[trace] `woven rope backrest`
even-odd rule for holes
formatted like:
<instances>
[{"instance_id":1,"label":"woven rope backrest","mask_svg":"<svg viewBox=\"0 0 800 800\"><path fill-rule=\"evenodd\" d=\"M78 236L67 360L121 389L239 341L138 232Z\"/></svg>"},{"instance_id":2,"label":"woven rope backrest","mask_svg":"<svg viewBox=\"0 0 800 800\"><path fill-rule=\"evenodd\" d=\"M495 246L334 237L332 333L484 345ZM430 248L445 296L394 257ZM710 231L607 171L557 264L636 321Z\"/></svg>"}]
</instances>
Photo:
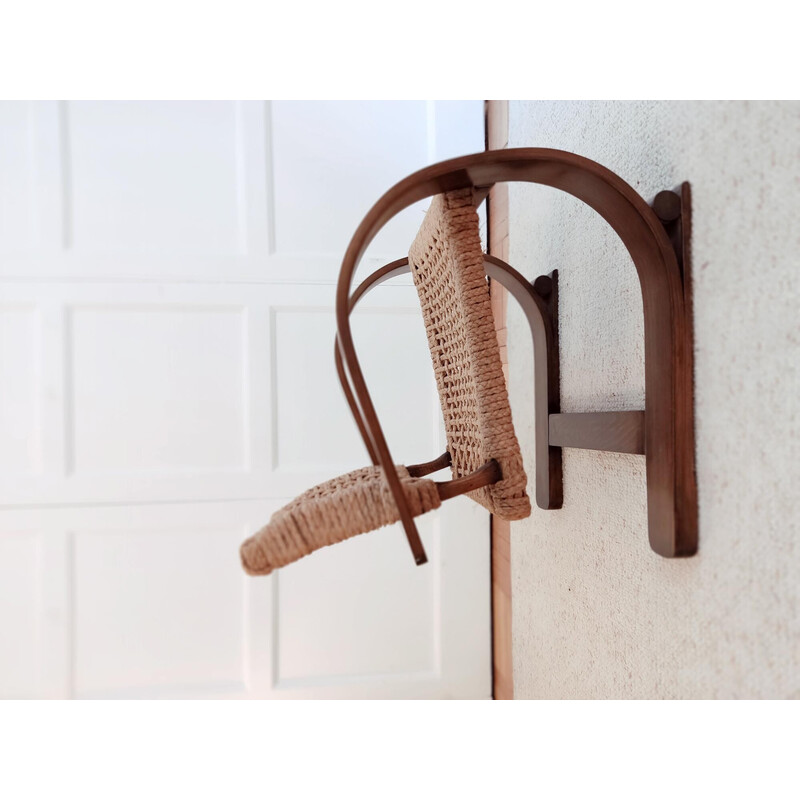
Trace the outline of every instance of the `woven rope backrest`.
<instances>
[{"instance_id":1,"label":"woven rope backrest","mask_svg":"<svg viewBox=\"0 0 800 800\"><path fill-rule=\"evenodd\" d=\"M469 494L473 499L504 519L520 519L530 515L530 502L526 492L527 481L519 446L514 430L483 264L478 217L471 188L435 196L409 253L413 277L420 301L442 409L454 478L469 474L494 457L502 468L503 480Z\"/></svg>"}]
</instances>

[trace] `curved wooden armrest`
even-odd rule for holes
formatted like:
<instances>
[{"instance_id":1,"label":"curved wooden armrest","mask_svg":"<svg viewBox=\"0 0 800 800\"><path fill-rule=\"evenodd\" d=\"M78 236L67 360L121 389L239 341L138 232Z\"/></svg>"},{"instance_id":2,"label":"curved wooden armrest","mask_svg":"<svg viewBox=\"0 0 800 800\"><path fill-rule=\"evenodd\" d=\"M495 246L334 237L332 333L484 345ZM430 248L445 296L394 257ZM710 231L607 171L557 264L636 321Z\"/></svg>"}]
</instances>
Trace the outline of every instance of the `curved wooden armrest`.
<instances>
[{"instance_id":1,"label":"curved wooden armrest","mask_svg":"<svg viewBox=\"0 0 800 800\"><path fill-rule=\"evenodd\" d=\"M411 477L422 477L434 473L451 465L452 460L450 453L447 451L434 460L422 464L407 466L406 469Z\"/></svg>"}]
</instances>

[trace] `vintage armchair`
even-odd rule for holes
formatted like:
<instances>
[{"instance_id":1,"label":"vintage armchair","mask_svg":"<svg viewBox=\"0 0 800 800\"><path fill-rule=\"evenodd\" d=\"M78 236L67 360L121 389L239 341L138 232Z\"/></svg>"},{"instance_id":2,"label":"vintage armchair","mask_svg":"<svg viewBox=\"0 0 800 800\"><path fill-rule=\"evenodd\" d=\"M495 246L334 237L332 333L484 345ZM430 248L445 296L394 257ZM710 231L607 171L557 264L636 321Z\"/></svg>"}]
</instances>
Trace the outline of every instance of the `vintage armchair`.
<instances>
[{"instance_id":1,"label":"vintage armchair","mask_svg":"<svg viewBox=\"0 0 800 800\"><path fill-rule=\"evenodd\" d=\"M417 564L427 561L414 518L463 493L503 519L518 520L531 514L526 474L513 424L490 303L488 278L502 284L520 304L530 325L534 349L535 483L537 505L545 510L559 508L562 502L561 447L568 446L642 454L646 457L650 545L665 557L692 555L697 549L697 509L694 456L689 258L689 190L659 193L652 209L627 183L601 165L571 153L532 147L484 152L432 165L399 182L374 205L352 238L340 270L336 298L337 341L334 356L341 384L373 465L335 478L308 490L272 515L269 523L241 545L242 566L250 575L265 575L321 548L400 520ZM481 251L477 209L495 182L526 181L560 188L589 204L611 225L628 249L641 282L645 325L645 410L588 414L559 414L557 330L557 274L530 283L509 265ZM432 461L408 467L394 464L354 349L349 317L360 298L378 284L410 270L420 301L445 427L448 451ZM353 275L368 244L387 221L404 208L426 197L434 198L407 256L376 271L351 293ZM439 483L425 477L449 465L453 479Z\"/></svg>"}]
</instances>

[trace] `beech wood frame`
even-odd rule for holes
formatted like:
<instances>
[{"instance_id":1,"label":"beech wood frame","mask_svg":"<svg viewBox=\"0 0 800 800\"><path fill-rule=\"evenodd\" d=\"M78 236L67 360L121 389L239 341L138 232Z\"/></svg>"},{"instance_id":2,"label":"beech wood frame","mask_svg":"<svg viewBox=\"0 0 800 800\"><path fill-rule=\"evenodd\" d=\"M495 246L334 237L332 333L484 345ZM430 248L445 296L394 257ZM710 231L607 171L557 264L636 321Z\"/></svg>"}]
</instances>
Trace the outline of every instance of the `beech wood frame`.
<instances>
[{"instance_id":1,"label":"beech wood frame","mask_svg":"<svg viewBox=\"0 0 800 800\"><path fill-rule=\"evenodd\" d=\"M350 327L350 314L360 298L377 285L409 270L408 258L395 261L372 274L351 294L352 278L367 246L387 221L409 205L436 194L471 187L484 198L493 184L510 181L532 182L560 189L585 202L606 220L625 245L639 276L643 301L645 348L645 410L641 411L561 415L558 405L557 276L539 278L533 285L509 265L492 256L483 257L487 276L503 285L519 302L531 327L534 353L535 479L537 506L547 509L562 507L561 447L568 446L644 454L646 459L649 539L652 550L665 557L692 556L697 550L697 494L694 468L693 367L689 255L690 197L688 184L683 185L680 197L669 191L658 194L652 208L626 182L600 164L572 153L544 148L519 148L489 151L438 163L412 174L389 190L369 211L349 243L339 275L336 299L337 338L335 356L340 381L373 464L382 466L417 564L426 563L426 556L358 361ZM443 500L501 479L496 462L491 461L475 472L436 485ZM424 469L450 463L446 453L433 462L408 469L414 475L428 474Z\"/></svg>"}]
</instances>

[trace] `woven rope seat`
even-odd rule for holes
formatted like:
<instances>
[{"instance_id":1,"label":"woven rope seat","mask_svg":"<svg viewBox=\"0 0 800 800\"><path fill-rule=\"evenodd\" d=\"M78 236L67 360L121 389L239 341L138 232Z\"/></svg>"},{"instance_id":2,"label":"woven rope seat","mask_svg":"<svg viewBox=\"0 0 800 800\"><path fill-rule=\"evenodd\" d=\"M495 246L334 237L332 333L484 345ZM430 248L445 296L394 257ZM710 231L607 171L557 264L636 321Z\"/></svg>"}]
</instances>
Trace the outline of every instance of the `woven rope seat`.
<instances>
[{"instance_id":1,"label":"woven rope seat","mask_svg":"<svg viewBox=\"0 0 800 800\"><path fill-rule=\"evenodd\" d=\"M400 515L380 467L368 467L344 474L310 489L273 514L268 524L242 544L241 551L242 562L246 573L253 575L264 575L295 561L322 547L340 542L357 535L397 522ZM406 467L397 465L396 469L414 517L440 507L441 503L434 481L410 476Z\"/></svg>"},{"instance_id":2,"label":"woven rope seat","mask_svg":"<svg viewBox=\"0 0 800 800\"><path fill-rule=\"evenodd\" d=\"M328 545L402 520L409 533L404 511L413 518L440 507L442 500L464 492L499 517L512 520L528 517L532 508L526 491L527 479L513 425L493 318L481 244L475 194L469 188L435 196L409 253L409 263L420 302L445 425L448 449L445 460L415 467L393 466L400 488L392 488L375 452L374 441L362 411L340 369L344 389L375 466L353 471L310 489L273 514L268 524L243 543L240 552L244 569L250 575L264 575ZM421 476L449 465L454 479L448 483L437 483ZM406 509L399 507L404 496Z\"/></svg>"}]
</instances>

